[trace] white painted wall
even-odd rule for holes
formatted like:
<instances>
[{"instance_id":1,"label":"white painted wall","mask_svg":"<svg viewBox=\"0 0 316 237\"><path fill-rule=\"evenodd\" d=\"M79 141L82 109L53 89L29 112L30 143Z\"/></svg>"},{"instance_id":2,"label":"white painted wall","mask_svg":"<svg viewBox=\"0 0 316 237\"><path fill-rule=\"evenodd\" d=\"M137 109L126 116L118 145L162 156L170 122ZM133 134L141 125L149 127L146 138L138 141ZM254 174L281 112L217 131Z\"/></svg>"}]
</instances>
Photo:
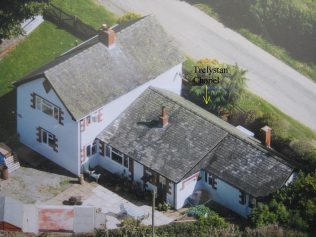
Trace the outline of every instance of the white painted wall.
<instances>
[{"instance_id":1,"label":"white painted wall","mask_svg":"<svg viewBox=\"0 0 316 237\"><path fill-rule=\"evenodd\" d=\"M37 79L21 85L17 89L17 131L19 135L20 141L22 143L73 173L79 176L80 172L79 168L78 139L78 124L71 117L62 103L52 89L47 94L43 86L44 77L40 79ZM34 92L62 109L64 113L64 125L59 124L57 120L39 110L31 108L31 93ZM58 140L58 152L56 152L46 144L37 142L36 132L37 134L36 128L39 126L54 134Z\"/></svg>"},{"instance_id":2,"label":"white painted wall","mask_svg":"<svg viewBox=\"0 0 316 237\"><path fill-rule=\"evenodd\" d=\"M102 121L98 123L91 122L84 132L80 133L80 122L74 122L66 109L52 89L49 93L46 93L42 85L44 78L37 79L21 85L17 89L17 131L20 137L20 142L26 145L32 149L68 170L77 175L80 175L80 158L81 149L92 144L97 135L104 129L121 113L148 87L152 86L168 90L180 94L181 90L181 77L179 76L182 70L182 64L179 64L152 80L98 109L90 114L92 116L100 110L102 114ZM60 125L57 120L36 109L31 108L31 93L34 92L62 109L64 113L64 125ZM58 152L53 151L53 149L45 144L36 141L36 128L40 126L55 135L58 140ZM98 159L97 154L85 159L85 161L91 159L91 165L94 166L98 165L100 160L100 165L114 172L118 172L122 170L116 162L107 162L103 159Z\"/></svg>"},{"instance_id":3,"label":"white painted wall","mask_svg":"<svg viewBox=\"0 0 316 237\"><path fill-rule=\"evenodd\" d=\"M135 161L134 162L134 181L142 183L141 184L141 188L143 185L143 180L141 179L143 176L144 169L143 165Z\"/></svg>"},{"instance_id":4,"label":"white painted wall","mask_svg":"<svg viewBox=\"0 0 316 237\"><path fill-rule=\"evenodd\" d=\"M22 216L23 220L22 230L23 232L32 233L38 233L38 212L37 207L33 204L26 204L24 205L23 218Z\"/></svg>"},{"instance_id":5,"label":"white painted wall","mask_svg":"<svg viewBox=\"0 0 316 237\"><path fill-rule=\"evenodd\" d=\"M176 184L176 202L175 209L178 209L183 207L186 203L189 196L194 193L194 192L199 186L200 181L198 181L198 178L200 174L200 172L198 172L196 173Z\"/></svg>"},{"instance_id":6,"label":"white painted wall","mask_svg":"<svg viewBox=\"0 0 316 237\"><path fill-rule=\"evenodd\" d=\"M232 210L242 216L245 217L250 214L251 210L252 209L248 206L249 200L249 195L246 194L246 203L243 205L239 203L240 197L239 199L240 192L239 190L223 181L217 178L216 180L217 184L217 189L213 189L208 183L204 182L204 189L205 189L210 192L211 198L212 200Z\"/></svg>"},{"instance_id":7,"label":"white painted wall","mask_svg":"<svg viewBox=\"0 0 316 237\"><path fill-rule=\"evenodd\" d=\"M169 182L170 193L171 194L167 193L166 202L170 204L173 207L175 207L175 198L174 200L175 192L175 188L174 190L175 184L173 182Z\"/></svg>"},{"instance_id":8,"label":"white painted wall","mask_svg":"<svg viewBox=\"0 0 316 237\"><path fill-rule=\"evenodd\" d=\"M86 146L89 144L91 144L98 134L104 130L107 126L123 112L134 100L150 86L168 90L172 92L176 93L180 95L181 91L182 80L180 74L182 71L182 64L179 64L164 73L160 75L156 78L138 87L113 101L112 101L88 115L92 116L100 111L102 115L102 122L98 123L92 123L87 126L84 132L80 133L80 147Z\"/></svg>"}]
</instances>

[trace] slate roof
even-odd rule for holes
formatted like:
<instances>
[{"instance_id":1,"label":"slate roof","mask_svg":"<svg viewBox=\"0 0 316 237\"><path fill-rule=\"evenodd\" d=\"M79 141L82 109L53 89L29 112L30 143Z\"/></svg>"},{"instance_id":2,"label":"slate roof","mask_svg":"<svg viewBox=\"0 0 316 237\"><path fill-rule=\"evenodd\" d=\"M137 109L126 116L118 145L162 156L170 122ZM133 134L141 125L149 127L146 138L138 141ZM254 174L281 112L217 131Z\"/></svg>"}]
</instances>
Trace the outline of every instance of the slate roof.
<instances>
[{"instance_id":1,"label":"slate roof","mask_svg":"<svg viewBox=\"0 0 316 237\"><path fill-rule=\"evenodd\" d=\"M264 196L281 187L291 174L293 170L283 160L272 153L234 127L194 104L175 94L161 89L149 88L133 102L131 106L124 112L97 137L99 139L144 165L177 183L191 174L204 169L223 180L255 197ZM163 129L158 122L162 106L166 107L169 117L169 125Z\"/></svg>"},{"instance_id":2,"label":"slate roof","mask_svg":"<svg viewBox=\"0 0 316 237\"><path fill-rule=\"evenodd\" d=\"M42 76L46 77L49 81L57 94L74 118L77 120L85 116L96 109L154 78L168 70L174 66L184 61L184 57L174 46L172 41L157 22L153 16L146 16L126 27L120 26L115 27L116 33L116 44L114 48L109 48L99 41L99 37L94 37L56 59L52 62L33 72L20 81L15 83L16 86Z\"/></svg>"}]
</instances>

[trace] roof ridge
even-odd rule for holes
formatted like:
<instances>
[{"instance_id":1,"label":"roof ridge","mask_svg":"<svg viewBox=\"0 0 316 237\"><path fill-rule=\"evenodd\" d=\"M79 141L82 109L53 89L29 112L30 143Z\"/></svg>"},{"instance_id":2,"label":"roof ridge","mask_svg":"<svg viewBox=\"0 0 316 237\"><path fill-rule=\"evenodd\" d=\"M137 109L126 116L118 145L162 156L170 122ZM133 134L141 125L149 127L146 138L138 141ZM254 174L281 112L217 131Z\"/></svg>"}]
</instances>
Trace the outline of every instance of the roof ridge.
<instances>
[{"instance_id":1,"label":"roof ridge","mask_svg":"<svg viewBox=\"0 0 316 237\"><path fill-rule=\"evenodd\" d=\"M211 120L187 107L175 100L169 96L159 91L160 89L152 87L149 87L151 90L171 100L186 109L187 109L198 116L204 119L205 119L212 124L219 127L232 136L244 142L245 142L258 150L272 155L271 157L283 164L289 166L290 166L287 161L286 161L281 157L280 157L272 151L268 150L267 148L256 145L252 142L247 139L237 135L238 134L233 133L227 129L218 124ZM201 108L190 101L181 96L178 96L182 99L185 100L190 103L191 103L197 107L199 109L203 109ZM213 115L216 119L220 119L214 115L206 110L204 111L208 112L212 117ZM229 125L233 128L235 128L235 127L227 122L223 121ZM169 94L171 92L165 91Z\"/></svg>"},{"instance_id":2,"label":"roof ridge","mask_svg":"<svg viewBox=\"0 0 316 237\"><path fill-rule=\"evenodd\" d=\"M197 163L196 161L196 164L187 172L185 174L181 179L180 181L184 179L186 175L192 171L196 166L200 164L201 161L202 163L204 159L207 158L208 155L223 141L228 135L228 133L227 133L211 148L200 160L199 159Z\"/></svg>"}]
</instances>

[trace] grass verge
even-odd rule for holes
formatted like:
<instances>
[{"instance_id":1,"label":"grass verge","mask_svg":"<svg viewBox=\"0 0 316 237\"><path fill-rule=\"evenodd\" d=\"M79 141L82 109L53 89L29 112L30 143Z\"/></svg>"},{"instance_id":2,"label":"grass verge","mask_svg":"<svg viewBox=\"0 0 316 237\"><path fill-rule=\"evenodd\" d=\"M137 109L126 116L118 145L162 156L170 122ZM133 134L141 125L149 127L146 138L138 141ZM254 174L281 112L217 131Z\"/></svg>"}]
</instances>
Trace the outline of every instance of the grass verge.
<instances>
[{"instance_id":1,"label":"grass verge","mask_svg":"<svg viewBox=\"0 0 316 237\"><path fill-rule=\"evenodd\" d=\"M293 58L286 50L271 43L264 39L260 36L251 32L246 29L242 28L240 29L235 29L246 38L250 41L263 49L290 66L306 76L316 82L316 64L312 63L304 63L300 61ZM198 3L193 5L210 16L220 21L220 15L212 9L212 7L204 3Z\"/></svg>"},{"instance_id":2,"label":"grass verge","mask_svg":"<svg viewBox=\"0 0 316 237\"><path fill-rule=\"evenodd\" d=\"M241 34L245 37L250 41L263 49L284 62L295 69L311 79L316 82L316 64L312 64L304 63L291 57L288 52L284 49L282 48L272 44L267 41L260 36L249 31L249 30L243 28L239 30L240 35Z\"/></svg>"},{"instance_id":3,"label":"grass verge","mask_svg":"<svg viewBox=\"0 0 316 237\"><path fill-rule=\"evenodd\" d=\"M33 32L11 52L0 61L0 96L1 96L13 89L11 83L21 78L31 71L45 64L65 51L76 45L80 40L69 33L59 28L51 23L45 21Z\"/></svg>"},{"instance_id":4,"label":"grass verge","mask_svg":"<svg viewBox=\"0 0 316 237\"><path fill-rule=\"evenodd\" d=\"M283 136L293 139L302 139L311 141L316 139L316 134L315 132L289 116L285 114L281 111L260 97L248 91L239 98L238 105L243 111L259 111L264 114L270 114L275 117L275 119L279 120L284 121L285 127L286 128L282 127L283 131Z\"/></svg>"},{"instance_id":5,"label":"grass verge","mask_svg":"<svg viewBox=\"0 0 316 237\"><path fill-rule=\"evenodd\" d=\"M115 15L107 10L102 6L98 4L96 0L66 0L68 1L60 0L53 0L52 2L53 4L69 14L77 16L80 20L87 24L92 26L97 29L98 28L103 24L105 23L109 25L113 25L116 21L116 19Z\"/></svg>"},{"instance_id":6,"label":"grass verge","mask_svg":"<svg viewBox=\"0 0 316 237\"><path fill-rule=\"evenodd\" d=\"M217 20L219 20L219 16L209 5L202 3L198 3L193 5L208 15L212 17Z\"/></svg>"}]
</instances>

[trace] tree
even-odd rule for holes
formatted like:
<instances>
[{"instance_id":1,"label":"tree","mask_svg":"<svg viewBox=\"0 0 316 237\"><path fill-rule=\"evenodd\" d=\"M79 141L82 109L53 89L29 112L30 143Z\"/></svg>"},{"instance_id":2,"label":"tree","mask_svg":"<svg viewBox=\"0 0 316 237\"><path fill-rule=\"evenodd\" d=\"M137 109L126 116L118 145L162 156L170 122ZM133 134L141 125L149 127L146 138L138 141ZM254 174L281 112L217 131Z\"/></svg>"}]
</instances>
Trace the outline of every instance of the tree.
<instances>
[{"instance_id":1,"label":"tree","mask_svg":"<svg viewBox=\"0 0 316 237\"><path fill-rule=\"evenodd\" d=\"M187 71L185 76L189 81L191 85L191 92L198 96L205 95L206 93L206 88L207 86L207 91L210 98L209 109L213 112L218 113L223 110L230 110L233 108L241 94L242 94L245 88L245 75L246 71L239 68L237 64L235 65L229 65L220 63L216 60L206 59L201 59L190 69L192 70ZM212 68L212 71L203 71L206 67ZM204 80L205 83L201 82ZM199 71L198 68L202 70Z\"/></svg>"},{"instance_id":2,"label":"tree","mask_svg":"<svg viewBox=\"0 0 316 237\"><path fill-rule=\"evenodd\" d=\"M127 13L120 17L117 21L118 24L120 24L131 21L138 19L142 17L140 14L132 12L127 12Z\"/></svg>"},{"instance_id":3,"label":"tree","mask_svg":"<svg viewBox=\"0 0 316 237\"><path fill-rule=\"evenodd\" d=\"M250 219L255 226L260 226L276 222L285 226L301 230L315 230L314 224L316 221L316 171L309 174L300 173L295 181L291 184L284 187L274 194L272 200L266 204L259 203L258 206L253 209L251 214Z\"/></svg>"},{"instance_id":4,"label":"tree","mask_svg":"<svg viewBox=\"0 0 316 237\"><path fill-rule=\"evenodd\" d=\"M43 9L47 6L47 2L43 0L2 0L0 10L0 44L4 38L5 39L16 36L24 32L21 27L21 23L25 20L42 13Z\"/></svg>"}]
</instances>

